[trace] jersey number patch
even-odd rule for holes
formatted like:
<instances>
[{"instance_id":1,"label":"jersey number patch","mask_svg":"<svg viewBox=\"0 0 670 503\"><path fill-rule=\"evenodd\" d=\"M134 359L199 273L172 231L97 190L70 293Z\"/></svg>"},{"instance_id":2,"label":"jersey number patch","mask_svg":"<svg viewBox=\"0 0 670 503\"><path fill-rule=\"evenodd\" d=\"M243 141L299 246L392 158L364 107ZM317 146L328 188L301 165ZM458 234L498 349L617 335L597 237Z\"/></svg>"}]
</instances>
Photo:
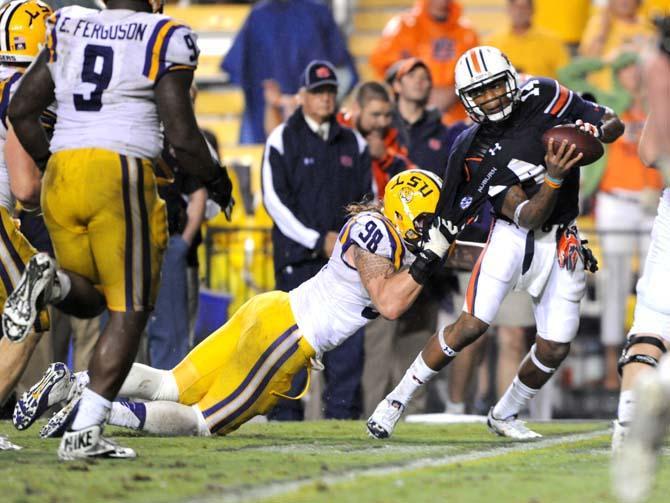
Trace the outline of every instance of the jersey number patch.
<instances>
[{"instance_id":1,"label":"jersey number patch","mask_svg":"<svg viewBox=\"0 0 670 503\"><path fill-rule=\"evenodd\" d=\"M374 221L368 221L365 225L366 233L360 232L358 237L365 243L367 248L371 253L375 253L381 240L383 236L382 232L378 228Z\"/></svg>"},{"instance_id":2,"label":"jersey number patch","mask_svg":"<svg viewBox=\"0 0 670 503\"><path fill-rule=\"evenodd\" d=\"M95 84L95 88L90 94L88 98L81 94L74 94L74 106L77 111L99 111L102 107L102 93L109 86L112 76L114 54L112 47L90 44L85 47L84 54L84 60L82 72L82 81L85 83Z\"/></svg>"}]
</instances>

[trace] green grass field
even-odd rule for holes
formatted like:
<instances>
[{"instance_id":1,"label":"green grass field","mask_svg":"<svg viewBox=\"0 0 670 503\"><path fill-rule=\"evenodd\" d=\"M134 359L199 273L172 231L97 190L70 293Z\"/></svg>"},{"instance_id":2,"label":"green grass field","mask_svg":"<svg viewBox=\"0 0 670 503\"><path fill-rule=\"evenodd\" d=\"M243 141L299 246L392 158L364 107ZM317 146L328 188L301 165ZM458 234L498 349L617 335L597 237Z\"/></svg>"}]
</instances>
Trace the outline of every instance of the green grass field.
<instances>
[{"instance_id":1,"label":"green grass field","mask_svg":"<svg viewBox=\"0 0 670 503\"><path fill-rule=\"evenodd\" d=\"M0 452L0 502L76 502L80 501L169 502L269 501L278 502L434 502L440 500L452 502L599 502L614 501L609 492L609 436L606 422L538 424L535 428L546 437L538 441L521 444L491 435L482 424L436 425L400 424L392 441L374 441L365 435L363 421L332 421L326 422L248 424L229 437L201 438L173 438L139 437L117 429L108 430L117 440L137 450L139 458L132 461L59 462L56 457L57 440L40 440L37 425L26 432L16 432L8 422L0 422L0 432L25 449ZM667 501L670 493L670 465L666 464L660 473L652 501Z\"/></svg>"}]
</instances>

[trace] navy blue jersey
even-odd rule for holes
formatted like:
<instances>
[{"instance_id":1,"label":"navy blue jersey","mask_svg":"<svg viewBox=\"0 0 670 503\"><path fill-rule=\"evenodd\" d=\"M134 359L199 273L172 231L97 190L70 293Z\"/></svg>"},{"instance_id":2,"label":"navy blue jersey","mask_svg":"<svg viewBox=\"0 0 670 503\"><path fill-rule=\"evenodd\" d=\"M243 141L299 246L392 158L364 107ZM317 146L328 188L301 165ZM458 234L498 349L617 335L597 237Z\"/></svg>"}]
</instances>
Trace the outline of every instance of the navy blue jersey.
<instances>
[{"instance_id":1,"label":"navy blue jersey","mask_svg":"<svg viewBox=\"0 0 670 503\"><path fill-rule=\"evenodd\" d=\"M560 124L573 123L578 119L599 125L606 109L583 99L553 79L535 78L526 82L520 90L520 98L509 118L497 123L476 124L462 133L456 141L449 160L444 188L441 197L439 211L442 216L459 226L477 212L486 199L490 199L497 216L501 216L502 203L509 188L520 184L529 197L536 193L544 179L545 168L544 164L545 150L541 138L545 131ZM561 187L556 207L544 225L569 224L578 214L579 168L573 168Z\"/></svg>"}]
</instances>

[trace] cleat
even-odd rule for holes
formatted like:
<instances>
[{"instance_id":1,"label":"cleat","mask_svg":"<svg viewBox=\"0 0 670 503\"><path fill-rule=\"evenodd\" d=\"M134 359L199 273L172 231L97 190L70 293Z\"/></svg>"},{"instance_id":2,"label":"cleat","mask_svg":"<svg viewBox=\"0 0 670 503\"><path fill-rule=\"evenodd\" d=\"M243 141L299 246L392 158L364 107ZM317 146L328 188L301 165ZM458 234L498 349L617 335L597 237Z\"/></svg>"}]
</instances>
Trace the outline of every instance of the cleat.
<instances>
[{"instance_id":1,"label":"cleat","mask_svg":"<svg viewBox=\"0 0 670 503\"><path fill-rule=\"evenodd\" d=\"M489 430L497 435L518 440L527 440L541 438L542 435L529 429L526 425L524 421L518 419L516 415L514 415L506 419L498 419L493 416L493 406L489 411L487 418L487 423Z\"/></svg>"},{"instance_id":2,"label":"cleat","mask_svg":"<svg viewBox=\"0 0 670 503\"><path fill-rule=\"evenodd\" d=\"M613 453L611 474L613 491L620 501L631 503L645 501L650 495L655 479L660 449L670 421L670 411L669 394L659 372L652 372L640 376L635 392L637 399L633 418L619 447Z\"/></svg>"},{"instance_id":3,"label":"cleat","mask_svg":"<svg viewBox=\"0 0 670 503\"><path fill-rule=\"evenodd\" d=\"M61 437L65 432L72 422L77 412L80 400L80 396L78 396L72 400L63 408L59 412L55 413L41 429L40 432L40 437L44 439L49 438Z\"/></svg>"},{"instance_id":4,"label":"cleat","mask_svg":"<svg viewBox=\"0 0 670 503\"><path fill-rule=\"evenodd\" d=\"M10 442L6 436L0 435L0 451L11 450L18 450L22 449L22 447L17 445Z\"/></svg>"},{"instance_id":5,"label":"cleat","mask_svg":"<svg viewBox=\"0 0 670 503\"><path fill-rule=\"evenodd\" d=\"M55 261L45 253L38 253L30 259L18 284L7 298L2 316L2 327L5 335L13 342L21 342L31 331L39 314L45 306L50 296L56 273Z\"/></svg>"},{"instance_id":6,"label":"cleat","mask_svg":"<svg viewBox=\"0 0 670 503\"><path fill-rule=\"evenodd\" d=\"M77 380L64 363L54 363L49 366L40 380L22 395L15 405L12 419L15 427L19 430L27 429L50 407L67 399Z\"/></svg>"},{"instance_id":7,"label":"cleat","mask_svg":"<svg viewBox=\"0 0 670 503\"><path fill-rule=\"evenodd\" d=\"M58 449L58 458L62 460L70 460L92 458L132 459L136 457L136 453L133 449L120 446L114 442L102 436L103 427L100 425L94 425L87 428L75 431L65 431Z\"/></svg>"},{"instance_id":8,"label":"cleat","mask_svg":"<svg viewBox=\"0 0 670 503\"><path fill-rule=\"evenodd\" d=\"M373 413L367 421L367 428L369 436L379 439L385 439L391 436L405 409L405 405L396 400L385 398L378 405Z\"/></svg>"}]
</instances>

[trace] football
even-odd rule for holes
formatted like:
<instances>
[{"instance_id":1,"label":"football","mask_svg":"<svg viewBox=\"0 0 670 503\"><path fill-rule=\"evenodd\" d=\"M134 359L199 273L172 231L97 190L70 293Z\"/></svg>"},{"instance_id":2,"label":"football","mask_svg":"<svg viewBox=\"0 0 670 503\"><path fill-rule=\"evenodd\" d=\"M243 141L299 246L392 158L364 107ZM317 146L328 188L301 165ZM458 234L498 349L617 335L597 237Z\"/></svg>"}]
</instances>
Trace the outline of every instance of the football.
<instances>
[{"instance_id":1,"label":"football","mask_svg":"<svg viewBox=\"0 0 670 503\"><path fill-rule=\"evenodd\" d=\"M568 146L572 144L576 144L576 152L580 152L584 155L578 165L588 165L600 159L604 153L604 149L602 144L597 138L573 125L560 125L547 130L542 136L542 140L545 150L548 149L549 138L554 138L554 150L564 140L568 140Z\"/></svg>"}]
</instances>

